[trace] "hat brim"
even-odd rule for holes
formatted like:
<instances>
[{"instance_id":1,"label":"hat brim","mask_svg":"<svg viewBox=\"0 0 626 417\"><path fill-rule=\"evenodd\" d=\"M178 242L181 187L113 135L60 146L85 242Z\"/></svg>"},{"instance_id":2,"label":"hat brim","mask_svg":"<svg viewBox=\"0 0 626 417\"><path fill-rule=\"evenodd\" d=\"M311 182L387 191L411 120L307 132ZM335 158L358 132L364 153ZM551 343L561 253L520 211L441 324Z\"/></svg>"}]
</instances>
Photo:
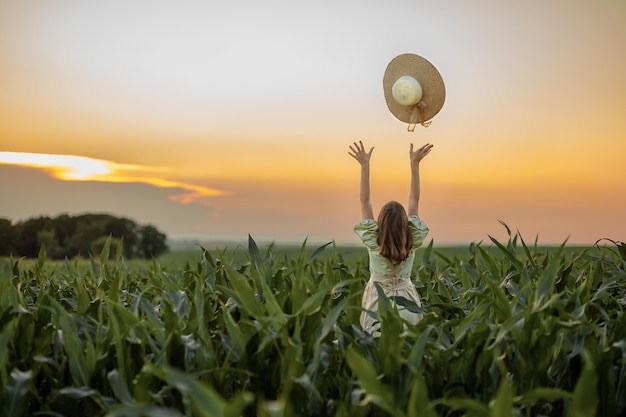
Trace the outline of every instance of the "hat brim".
<instances>
[{"instance_id":1,"label":"hat brim","mask_svg":"<svg viewBox=\"0 0 626 417\"><path fill-rule=\"evenodd\" d=\"M440 111L443 106L445 99L445 86L442 77L438 71L429 61L422 57L414 54L403 54L394 58L388 65L385 71L383 79L383 86L385 99L390 112L399 120L406 123L410 123L412 113L414 106L404 106L398 103L394 98L392 94L392 88L397 79L404 75L408 75L416 79L422 87L422 100L425 104L422 110L422 123L430 120Z\"/></svg>"}]
</instances>

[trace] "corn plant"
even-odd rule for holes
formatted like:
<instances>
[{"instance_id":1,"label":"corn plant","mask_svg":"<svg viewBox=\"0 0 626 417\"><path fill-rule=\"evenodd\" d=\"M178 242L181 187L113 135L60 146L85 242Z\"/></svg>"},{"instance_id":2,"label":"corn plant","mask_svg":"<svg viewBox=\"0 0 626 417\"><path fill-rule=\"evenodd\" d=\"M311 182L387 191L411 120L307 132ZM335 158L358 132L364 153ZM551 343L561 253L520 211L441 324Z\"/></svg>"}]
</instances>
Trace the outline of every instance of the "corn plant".
<instances>
[{"instance_id":1,"label":"corn plant","mask_svg":"<svg viewBox=\"0 0 626 417\"><path fill-rule=\"evenodd\" d=\"M363 289L369 276L367 254L348 264L339 256L318 256L335 248L330 243L309 251L304 241L297 256L275 256L271 246L263 250L249 237L246 261L236 263L228 259L228 250L213 252L200 248L195 262L163 267L157 260L129 268L120 245L111 257L110 242L86 266L78 261L47 264L44 246L34 264L11 258L2 261L0 284L0 414L10 416L352 416L616 416L626 412L626 245L605 240L583 250L568 251L565 244L553 249L530 246L509 231L508 243L470 244L464 256L451 256L429 244L420 254L413 276L424 305L419 307L402 298L386 298L381 291L377 315L382 327L378 338L362 331L358 323ZM416 326L402 321L397 311L399 305L424 315Z\"/></svg>"}]
</instances>

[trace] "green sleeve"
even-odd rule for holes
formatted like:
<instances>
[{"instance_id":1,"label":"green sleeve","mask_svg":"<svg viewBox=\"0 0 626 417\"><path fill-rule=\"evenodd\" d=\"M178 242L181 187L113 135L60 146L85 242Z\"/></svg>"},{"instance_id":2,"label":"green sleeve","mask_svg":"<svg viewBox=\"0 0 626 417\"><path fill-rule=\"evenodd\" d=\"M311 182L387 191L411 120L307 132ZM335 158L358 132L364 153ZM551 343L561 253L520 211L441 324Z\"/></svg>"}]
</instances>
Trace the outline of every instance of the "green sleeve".
<instances>
[{"instance_id":1,"label":"green sleeve","mask_svg":"<svg viewBox=\"0 0 626 417\"><path fill-rule=\"evenodd\" d=\"M359 237L365 245L368 249L378 250L378 226L377 222L373 219L364 219L354 227L354 230Z\"/></svg>"},{"instance_id":2,"label":"green sleeve","mask_svg":"<svg viewBox=\"0 0 626 417\"><path fill-rule=\"evenodd\" d=\"M413 240L413 247L416 248L422 245L423 242L429 231L428 227L417 215L412 215L408 217L409 223L409 229L411 233Z\"/></svg>"}]
</instances>

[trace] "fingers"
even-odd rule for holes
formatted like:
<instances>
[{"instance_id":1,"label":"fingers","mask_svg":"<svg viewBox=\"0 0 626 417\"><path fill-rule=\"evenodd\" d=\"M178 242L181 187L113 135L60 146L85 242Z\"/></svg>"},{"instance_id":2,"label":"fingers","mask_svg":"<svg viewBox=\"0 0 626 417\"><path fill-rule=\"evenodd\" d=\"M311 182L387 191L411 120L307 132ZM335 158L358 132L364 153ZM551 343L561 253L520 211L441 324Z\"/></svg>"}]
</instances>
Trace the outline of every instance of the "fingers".
<instances>
[{"instance_id":1,"label":"fingers","mask_svg":"<svg viewBox=\"0 0 626 417\"><path fill-rule=\"evenodd\" d=\"M410 149L410 158L412 162L418 162L422 160L431 150L433 147L433 145L428 143L415 150L413 144L411 144Z\"/></svg>"},{"instance_id":2,"label":"fingers","mask_svg":"<svg viewBox=\"0 0 626 417\"><path fill-rule=\"evenodd\" d=\"M356 142L352 143L354 144L349 146L349 147L352 152L357 153L364 150L363 145L361 141L359 141L360 145Z\"/></svg>"},{"instance_id":3,"label":"fingers","mask_svg":"<svg viewBox=\"0 0 626 417\"><path fill-rule=\"evenodd\" d=\"M359 153L359 147L357 143L355 141L354 144L349 146L350 151L349 152L350 155L356 159L358 159L357 156Z\"/></svg>"},{"instance_id":4,"label":"fingers","mask_svg":"<svg viewBox=\"0 0 626 417\"><path fill-rule=\"evenodd\" d=\"M431 147L435 146L429 143L424 144L424 145L417 149L417 151L421 151L423 150L433 148ZM413 151L413 145L411 142L411 151Z\"/></svg>"},{"instance_id":5,"label":"fingers","mask_svg":"<svg viewBox=\"0 0 626 417\"><path fill-rule=\"evenodd\" d=\"M349 154L354 157L356 157L359 155L371 155L374 149L374 147L370 148L371 149L367 152L366 153L365 148L361 140L358 143L356 142L349 146L350 151Z\"/></svg>"},{"instance_id":6,"label":"fingers","mask_svg":"<svg viewBox=\"0 0 626 417\"><path fill-rule=\"evenodd\" d=\"M418 150L421 152L428 152L432 149L433 145L428 143L424 145Z\"/></svg>"},{"instance_id":7,"label":"fingers","mask_svg":"<svg viewBox=\"0 0 626 417\"><path fill-rule=\"evenodd\" d=\"M428 143L418 148L416 152L421 154L425 154L429 152L431 152L430 151L434 145ZM413 147L411 144L411 149L412 151Z\"/></svg>"}]
</instances>

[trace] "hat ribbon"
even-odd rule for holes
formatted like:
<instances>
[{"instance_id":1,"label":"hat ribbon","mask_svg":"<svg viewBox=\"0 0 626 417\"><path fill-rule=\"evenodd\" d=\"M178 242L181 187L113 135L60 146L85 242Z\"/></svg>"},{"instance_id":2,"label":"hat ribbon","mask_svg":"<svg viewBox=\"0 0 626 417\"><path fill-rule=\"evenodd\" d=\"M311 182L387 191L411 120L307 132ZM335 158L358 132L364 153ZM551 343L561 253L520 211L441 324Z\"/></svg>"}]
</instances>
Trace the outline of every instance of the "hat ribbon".
<instances>
[{"instance_id":1,"label":"hat ribbon","mask_svg":"<svg viewBox=\"0 0 626 417\"><path fill-rule=\"evenodd\" d=\"M423 109L428 105L423 101L421 101L415 105L412 111L408 127L408 132L413 132L415 128L418 123L425 127L429 127L432 121L424 121Z\"/></svg>"}]
</instances>

